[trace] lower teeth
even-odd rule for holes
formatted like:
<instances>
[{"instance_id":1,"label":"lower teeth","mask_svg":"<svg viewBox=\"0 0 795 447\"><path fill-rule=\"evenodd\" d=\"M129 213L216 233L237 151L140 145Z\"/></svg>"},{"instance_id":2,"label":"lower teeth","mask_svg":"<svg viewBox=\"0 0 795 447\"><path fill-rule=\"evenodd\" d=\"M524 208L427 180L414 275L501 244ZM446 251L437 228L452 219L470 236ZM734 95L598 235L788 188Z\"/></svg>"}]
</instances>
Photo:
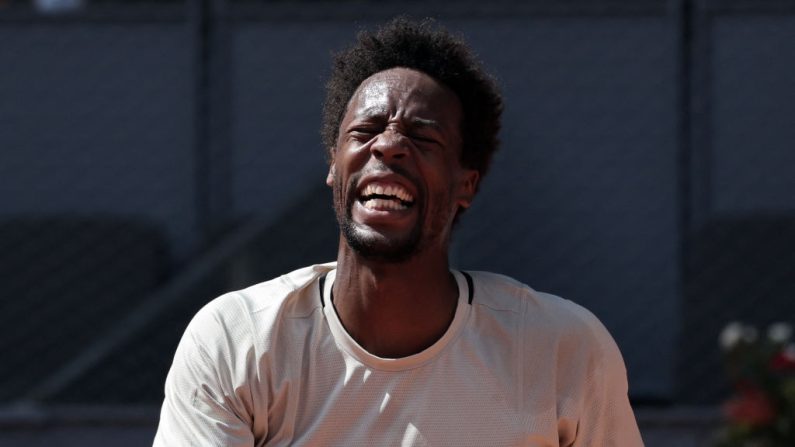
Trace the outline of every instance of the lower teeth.
<instances>
[{"instance_id":1,"label":"lower teeth","mask_svg":"<svg viewBox=\"0 0 795 447\"><path fill-rule=\"evenodd\" d=\"M408 208L406 206L398 202L392 200L378 199L371 199L364 202L364 207L371 209L376 209L399 210L404 210Z\"/></svg>"}]
</instances>

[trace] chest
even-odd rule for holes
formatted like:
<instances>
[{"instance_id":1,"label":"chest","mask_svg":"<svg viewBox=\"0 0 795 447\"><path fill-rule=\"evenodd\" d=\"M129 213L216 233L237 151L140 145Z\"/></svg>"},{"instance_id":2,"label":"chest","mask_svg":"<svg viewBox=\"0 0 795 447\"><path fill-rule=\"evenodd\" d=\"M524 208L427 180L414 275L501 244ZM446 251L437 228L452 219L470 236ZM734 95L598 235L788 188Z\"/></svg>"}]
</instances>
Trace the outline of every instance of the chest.
<instances>
[{"instance_id":1,"label":"chest","mask_svg":"<svg viewBox=\"0 0 795 447\"><path fill-rule=\"evenodd\" d=\"M284 365L271 377L266 431L258 445L273 446L329 445L364 446L380 445L413 446L524 446L543 447L560 445L561 430L554 393L536 395L532 403L527 402L520 368L511 355L495 357L462 341L431 361L416 368L395 371L381 370L364 365L342 351L330 340L320 339L309 349L296 353L288 366Z\"/></svg>"}]
</instances>

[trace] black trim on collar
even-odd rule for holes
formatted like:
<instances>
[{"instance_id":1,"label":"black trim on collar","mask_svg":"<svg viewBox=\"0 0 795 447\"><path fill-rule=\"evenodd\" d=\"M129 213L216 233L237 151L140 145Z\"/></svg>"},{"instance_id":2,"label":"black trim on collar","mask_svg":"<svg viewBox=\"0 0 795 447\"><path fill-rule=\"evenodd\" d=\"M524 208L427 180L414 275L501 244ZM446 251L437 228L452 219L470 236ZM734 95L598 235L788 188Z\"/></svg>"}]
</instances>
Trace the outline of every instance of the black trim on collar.
<instances>
[{"instance_id":1,"label":"black trim on collar","mask_svg":"<svg viewBox=\"0 0 795 447\"><path fill-rule=\"evenodd\" d=\"M319 278L319 289L320 295L319 293L321 305L324 309L325 305L324 300L324 286L326 278L326 275L324 275Z\"/></svg>"},{"instance_id":2,"label":"black trim on collar","mask_svg":"<svg viewBox=\"0 0 795 447\"><path fill-rule=\"evenodd\" d=\"M473 280L471 276L471 275L464 271L461 271L465 278L468 286L468 304L472 304L474 296L474 289Z\"/></svg>"},{"instance_id":3,"label":"black trim on collar","mask_svg":"<svg viewBox=\"0 0 795 447\"><path fill-rule=\"evenodd\" d=\"M473 301L474 295L474 287L473 280L470 274L464 271L461 271L466 280L468 288L468 304L471 305ZM324 286L326 278L326 275L324 275L319 278L319 294L321 305L324 309L325 306L324 297ZM332 302L333 300L333 294L332 296Z\"/></svg>"}]
</instances>

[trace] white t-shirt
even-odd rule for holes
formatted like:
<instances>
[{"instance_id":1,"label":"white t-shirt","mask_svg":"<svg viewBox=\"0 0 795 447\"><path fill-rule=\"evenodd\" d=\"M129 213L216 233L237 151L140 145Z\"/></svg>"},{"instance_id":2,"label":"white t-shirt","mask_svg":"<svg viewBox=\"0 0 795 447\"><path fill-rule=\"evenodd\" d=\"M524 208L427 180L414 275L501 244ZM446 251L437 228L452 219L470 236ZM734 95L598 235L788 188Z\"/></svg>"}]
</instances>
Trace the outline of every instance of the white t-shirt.
<instances>
[{"instance_id":1,"label":"white t-shirt","mask_svg":"<svg viewBox=\"0 0 795 447\"><path fill-rule=\"evenodd\" d=\"M471 271L472 289L463 273L454 271L460 294L454 319L444 335L428 349L406 358L388 359L371 355L346 333L329 299L335 263L307 267L273 280L217 298L200 310L186 329L166 381L165 398L154 446L522 446L635 447L643 445L627 397L626 371L620 353L607 331L591 313L572 302L536 291L503 275Z\"/></svg>"}]
</instances>

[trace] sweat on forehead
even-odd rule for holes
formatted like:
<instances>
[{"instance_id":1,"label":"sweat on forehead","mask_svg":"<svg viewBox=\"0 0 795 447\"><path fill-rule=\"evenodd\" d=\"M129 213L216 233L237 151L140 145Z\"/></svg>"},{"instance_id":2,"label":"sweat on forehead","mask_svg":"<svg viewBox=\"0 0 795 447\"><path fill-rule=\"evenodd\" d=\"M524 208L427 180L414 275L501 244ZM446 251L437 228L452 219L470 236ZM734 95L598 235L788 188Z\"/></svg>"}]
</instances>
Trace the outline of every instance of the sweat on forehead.
<instances>
[{"instance_id":1,"label":"sweat on forehead","mask_svg":"<svg viewBox=\"0 0 795 447\"><path fill-rule=\"evenodd\" d=\"M350 100L346 109L346 113L351 112L358 115L365 114L370 115L395 113L394 107L410 98L421 96L428 99L427 103L431 108L445 104L454 104L460 107L460 101L456 94L446 86L424 73L414 70L400 67L396 67L376 73L363 81L354 93ZM349 110L355 98L357 105L357 110Z\"/></svg>"}]
</instances>

